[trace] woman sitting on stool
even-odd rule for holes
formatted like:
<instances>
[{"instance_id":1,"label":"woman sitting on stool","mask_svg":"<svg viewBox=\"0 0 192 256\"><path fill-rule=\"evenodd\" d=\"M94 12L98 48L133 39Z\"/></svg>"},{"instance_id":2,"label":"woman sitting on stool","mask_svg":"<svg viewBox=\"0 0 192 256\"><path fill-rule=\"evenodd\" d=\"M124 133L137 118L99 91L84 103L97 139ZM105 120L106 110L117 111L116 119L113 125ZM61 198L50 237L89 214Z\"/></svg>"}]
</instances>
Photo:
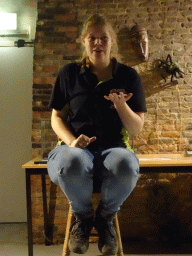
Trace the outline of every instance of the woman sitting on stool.
<instances>
[{"instance_id":1,"label":"woman sitting on stool","mask_svg":"<svg viewBox=\"0 0 192 256\"><path fill-rule=\"evenodd\" d=\"M83 28L81 38L84 51L82 61L68 64L60 71L55 84L50 103L52 110L52 128L61 140L59 144L49 153L48 162L48 172L52 181L60 186L68 199L76 219L72 225L69 243L69 249L75 253L84 254L88 249L90 232L94 225L99 235L99 250L105 255L114 255L118 250L118 245L115 229L113 225L113 219L123 203L135 187L139 174L139 160L128 145L128 134L135 135L141 131L144 123L144 114L146 107L144 90L137 72L132 68L118 62L116 58L118 49L115 33L111 26L103 15L95 14L88 19ZM91 200L93 189L93 183L95 179L100 189L101 199L95 213L92 207Z\"/></svg>"}]
</instances>

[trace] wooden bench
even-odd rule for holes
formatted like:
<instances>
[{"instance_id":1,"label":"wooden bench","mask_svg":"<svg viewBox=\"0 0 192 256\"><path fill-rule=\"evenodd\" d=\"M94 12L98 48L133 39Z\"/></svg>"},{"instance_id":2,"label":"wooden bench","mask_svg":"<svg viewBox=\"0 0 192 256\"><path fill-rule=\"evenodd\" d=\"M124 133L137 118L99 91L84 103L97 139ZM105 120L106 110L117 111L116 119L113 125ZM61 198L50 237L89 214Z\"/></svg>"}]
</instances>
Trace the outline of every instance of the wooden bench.
<instances>
[{"instance_id":1,"label":"wooden bench","mask_svg":"<svg viewBox=\"0 0 192 256\"><path fill-rule=\"evenodd\" d=\"M140 165L140 173L188 173L192 172L192 157L186 157L181 154L138 154ZM27 216L28 238L28 255L33 256L33 247L32 224L32 219L31 196L31 175L41 175L42 183L43 210L44 216L44 227L45 237L49 237L49 232L47 223L48 219L47 207L46 186L45 175L47 175L47 164L35 164L33 159L22 166L25 170L26 176L26 183L27 205ZM49 246L49 243L45 238L45 244Z\"/></svg>"}]
</instances>

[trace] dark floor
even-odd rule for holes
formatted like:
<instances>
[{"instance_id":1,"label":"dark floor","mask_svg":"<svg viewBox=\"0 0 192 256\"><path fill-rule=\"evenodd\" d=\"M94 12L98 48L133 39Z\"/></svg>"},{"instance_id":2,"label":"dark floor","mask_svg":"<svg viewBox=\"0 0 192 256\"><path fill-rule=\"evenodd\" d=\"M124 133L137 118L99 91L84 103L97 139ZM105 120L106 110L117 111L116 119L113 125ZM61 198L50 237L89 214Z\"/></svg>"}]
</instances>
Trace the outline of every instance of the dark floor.
<instances>
[{"instance_id":1,"label":"dark floor","mask_svg":"<svg viewBox=\"0 0 192 256\"><path fill-rule=\"evenodd\" d=\"M192 256L192 244L181 244L183 245L173 244L159 243L152 241L147 241L136 239L123 239L123 243L124 253L125 256L131 256L148 255L146 256L155 255L161 255L165 256L167 255L172 256L181 255L179 256L188 255ZM27 227L26 223L17 223L15 224L0 224L0 256L28 256L27 237ZM50 246L40 245L34 245L34 256L62 256L62 245L54 245ZM87 252L84 256L99 256L101 255L97 247L97 243L91 243L89 248ZM71 253L71 256L77 256L77 254Z\"/></svg>"}]
</instances>

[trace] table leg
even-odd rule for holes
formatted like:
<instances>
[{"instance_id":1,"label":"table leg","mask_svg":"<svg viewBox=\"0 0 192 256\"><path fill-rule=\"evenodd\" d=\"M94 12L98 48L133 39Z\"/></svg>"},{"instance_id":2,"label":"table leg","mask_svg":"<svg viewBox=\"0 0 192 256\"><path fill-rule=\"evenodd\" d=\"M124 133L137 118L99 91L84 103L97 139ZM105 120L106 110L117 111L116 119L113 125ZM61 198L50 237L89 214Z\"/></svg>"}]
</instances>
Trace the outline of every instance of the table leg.
<instances>
[{"instance_id":1,"label":"table leg","mask_svg":"<svg viewBox=\"0 0 192 256\"><path fill-rule=\"evenodd\" d=\"M49 230L48 221L47 205L46 187L46 184L45 175L41 175L42 183L42 188L43 202L43 206L44 220L44 224L45 240L45 245L51 245Z\"/></svg>"},{"instance_id":2,"label":"table leg","mask_svg":"<svg viewBox=\"0 0 192 256\"><path fill-rule=\"evenodd\" d=\"M32 227L32 215L31 198L31 187L30 172L29 174L28 169L26 169L26 186L27 202L27 220L28 236L28 254L29 256L33 256L33 244Z\"/></svg>"}]
</instances>

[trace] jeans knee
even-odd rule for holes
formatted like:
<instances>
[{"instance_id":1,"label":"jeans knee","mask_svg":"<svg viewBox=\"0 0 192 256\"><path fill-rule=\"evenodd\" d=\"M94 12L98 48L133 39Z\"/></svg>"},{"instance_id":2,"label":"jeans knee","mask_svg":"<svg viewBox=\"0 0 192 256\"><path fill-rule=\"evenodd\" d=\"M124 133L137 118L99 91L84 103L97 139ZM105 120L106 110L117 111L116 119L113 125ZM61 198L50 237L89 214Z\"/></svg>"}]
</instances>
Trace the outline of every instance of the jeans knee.
<instances>
[{"instance_id":1,"label":"jeans knee","mask_svg":"<svg viewBox=\"0 0 192 256\"><path fill-rule=\"evenodd\" d=\"M92 162L90 161L82 150L83 149L75 148L71 148L69 153L68 156L62 159L59 165L59 173L60 175L71 176L80 176L84 175L84 173L91 169L92 169Z\"/></svg>"},{"instance_id":2,"label":"jeans knee","mask_svg":"<svg viewBox=\"0 0 192 256\"><path fill-rule=\"evenodd\" d=\"M120 174L127 175L125 174L130 175L137 175L139 172L139 164L137 160L135 159L127 159L123 158L119 163L118 168L118 173Z\"/></svg>"},{"instance_id":3,"label":"jeans knee","mask_svg":"<svg viewBox=\"0 0 192 256\"><path fill-rule=\"evenodd\" d=\"M138 176L139 172L139 161L136 155L133 153L126 150L122 150L118 152L117 152L116 156L111 162L111 169L114 175L116 175L119 177L123 177L130 176L128 177L134 176Z\"/></svg>"},{"instance_id":4,"label":"jeans knee","mask_svg":"<svg viewBox=\"0 0 192 256\"><path fill-rule=\"evenodd\" d=\"M116 175L117 180L118 180L121 185L121 189L125 188L125 191L128 191L128 195L130 192L135 186L138 180L139 176L139 164L137 160L131 161L128 159L121 159L121 160L118 165Z\"/></svg>"}]
</instances>

